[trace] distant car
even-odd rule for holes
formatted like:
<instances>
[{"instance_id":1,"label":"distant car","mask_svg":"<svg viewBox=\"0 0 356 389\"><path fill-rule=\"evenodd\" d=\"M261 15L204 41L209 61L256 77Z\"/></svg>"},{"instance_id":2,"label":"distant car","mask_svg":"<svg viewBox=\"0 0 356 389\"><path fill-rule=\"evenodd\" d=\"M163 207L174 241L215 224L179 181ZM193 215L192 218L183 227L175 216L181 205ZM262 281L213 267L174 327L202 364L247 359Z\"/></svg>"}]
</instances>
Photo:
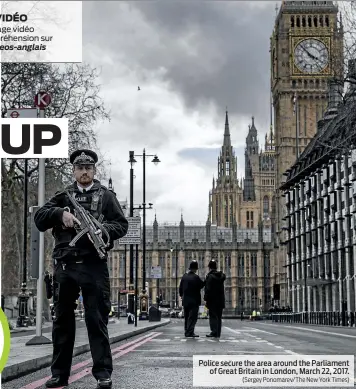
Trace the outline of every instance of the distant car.
<instances>
[{"instance_id":1,"label":"distant car","mask_svg":"<svg viewBox=\"0 0 356 389\"><path fill-rule=\"evenodd\" d=\"M173 318L178 318L179 316L180 311L176 309L174 311L173 309L170 313L170 317Z\"/></svg>"}]
</instances>

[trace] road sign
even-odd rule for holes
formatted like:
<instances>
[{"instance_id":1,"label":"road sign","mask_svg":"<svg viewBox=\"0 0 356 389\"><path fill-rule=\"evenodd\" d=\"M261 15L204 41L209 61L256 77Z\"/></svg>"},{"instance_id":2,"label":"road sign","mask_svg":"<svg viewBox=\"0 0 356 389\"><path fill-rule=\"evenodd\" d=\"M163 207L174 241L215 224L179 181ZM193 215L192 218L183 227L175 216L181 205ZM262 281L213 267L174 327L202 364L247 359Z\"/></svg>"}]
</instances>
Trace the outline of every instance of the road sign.
<instances>
[{"instance_id":1,"label":"road sign","mask_svg":"<svg viewBox=\"0 0 356 389\"><path fill-rule=\"evenodd\" d=\"M37 113L37 108L20 108L18 109L12 108L7 110L7 117L10 118L37 118L38 114Z\"/></svg>"},{"instance_id":2,"label":"road sign","mask_svg":"<svg viewBox=\"0 0 356 389\"><path fill-rule=\"evenodd\" d=\"M159 266L152 266L151 269L151 278L156 279L160 279L162 278L162 274L161 267Z\"/></svg>"},{"instance_id":3,"label":"road sign","mask_svg":"<svg viewBox=\"0 0 356 389\"><path fill-rule=\"evenodd\" d=\"M140 244L141 242L141 218L139 217L128 217L127 219L129 223L128 231L126 235L123 238L119 239L119 244Z\"/></svg>"},{"instance_id":4,"label":"road sign","mask_svg":"<svg viewBox=\"0 0 356 389\"><path fill-rule=\"evenodd\" d=\"M35 97L35 106L41 109L43 109L50 105L51 101L51 96L47 92L41 91L37 93Z\"/></svg>"}]
</instances>

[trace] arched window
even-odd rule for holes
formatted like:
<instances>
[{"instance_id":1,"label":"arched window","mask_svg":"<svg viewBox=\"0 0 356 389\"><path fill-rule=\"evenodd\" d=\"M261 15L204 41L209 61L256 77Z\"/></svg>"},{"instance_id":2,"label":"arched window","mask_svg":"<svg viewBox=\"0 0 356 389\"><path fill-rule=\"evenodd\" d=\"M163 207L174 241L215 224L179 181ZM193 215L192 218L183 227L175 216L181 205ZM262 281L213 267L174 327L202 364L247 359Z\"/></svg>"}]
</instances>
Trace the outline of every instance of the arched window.
<instances>
[{"instance_id":1,"label":"arched window","mask_svg":"<svg viewBox=\"0 0 356 389\"><path fill-rule=\"evenodd\" d=\"M263 213L264 215L268 215L269 213L269 200L268 196L264 196L263 201Z\"/></svg>"}]
</instances>

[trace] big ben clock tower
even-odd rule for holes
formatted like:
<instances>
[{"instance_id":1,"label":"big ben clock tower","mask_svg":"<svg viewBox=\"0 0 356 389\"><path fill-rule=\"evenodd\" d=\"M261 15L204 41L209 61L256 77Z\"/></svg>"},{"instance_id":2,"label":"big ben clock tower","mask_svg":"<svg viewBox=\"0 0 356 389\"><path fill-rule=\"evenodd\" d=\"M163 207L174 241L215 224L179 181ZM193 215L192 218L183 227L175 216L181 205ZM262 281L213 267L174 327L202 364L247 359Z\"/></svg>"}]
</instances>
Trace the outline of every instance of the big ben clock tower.
<instances>
[{"instance_id":1,"label":"big ben clock tower","mask_svg":"<svg viewBox=\"0 0 356 389\"><path fill-rule=\"evenodd\" d=\"M275 285L273 292L275 299L282 306L288 304L287 298L286 259L285 247L281 245L284 239L281 229L281 222L284 204L284 199L278 189L285 178L284 174L292 165L316 133L318 120L321 119L326 108L328 97L328 84L331 79L337 78L341 79L343 70L343 36L342 27L338 21L338 7L331 1L283 1L276 19L274 30L271 39L271 89L274 111L276 159L276 190L274 206L275 243L274 264L271 275Z\"/></svg>"}]
</instances>

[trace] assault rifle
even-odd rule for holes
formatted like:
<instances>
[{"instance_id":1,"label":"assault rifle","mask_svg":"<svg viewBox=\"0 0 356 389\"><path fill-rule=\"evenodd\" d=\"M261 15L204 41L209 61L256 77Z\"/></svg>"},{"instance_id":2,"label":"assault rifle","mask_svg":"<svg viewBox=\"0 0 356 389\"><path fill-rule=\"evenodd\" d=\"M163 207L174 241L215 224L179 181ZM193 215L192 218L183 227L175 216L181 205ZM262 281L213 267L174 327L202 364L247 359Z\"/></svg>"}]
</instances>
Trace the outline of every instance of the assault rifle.
<instances>
[{"instance_id":1,"label":"assault rifle","mask_svg":"<svg viewBox=\"0 0 356 389\"><path fill-rule=\"evenodd\" d=\"M74 216L79 220L80 224L79 226L76 225L77 234L74 238L69 244L69 246L74 247L77 241L85 235L87 234L90 239L93 243L96 250L100 258L101 259L105 258L107 250L106 250L110 245L110 237L106 229L102 226L101 222L104 216L100 216L99 220L97 220L76 201L73 196L71 196L69 192L65 191L74 208ZM106 235L107 239L107 243L105 243L100 233L101 231Z\"/></svg>"},{"instance_id":2,"label":"assault rifle","mask_svg":"<svg viewBox=\"0 0 356 389\"><path fill-rule=\"evenodd\" d=\"M47 271L46 270L44 280L46 288L46 295L47 299L51 299L53 296L53 282L52 284L53 279L51 274Z\"/></svg>"}]
</instances>

